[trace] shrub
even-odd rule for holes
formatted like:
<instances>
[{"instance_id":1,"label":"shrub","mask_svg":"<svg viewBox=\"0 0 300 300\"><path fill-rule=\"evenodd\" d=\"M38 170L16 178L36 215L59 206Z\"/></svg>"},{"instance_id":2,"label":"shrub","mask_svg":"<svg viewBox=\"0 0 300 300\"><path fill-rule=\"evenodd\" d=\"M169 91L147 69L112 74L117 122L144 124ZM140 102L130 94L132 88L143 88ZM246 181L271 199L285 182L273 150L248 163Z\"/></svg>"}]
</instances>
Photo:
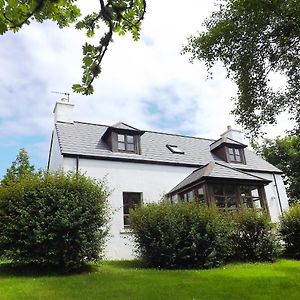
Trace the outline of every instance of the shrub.
<instances>
[{"instance_id":1,"label":"shrub","mask_svg":"<svg viewBox=\"0 0 300 300\"><path fill-rule=\"evenodd\" d=\"M18 182L7 186L0 186L0 252L2 256L15 262L43 266L59 267L66 271L79 268L87 261L98 259L103 250L107 230L106 225L108 220L107 209L107 198L108 194L104 184L85 177L79 174L64 174L60 172L51 174L28 175Z\"/></svg>"},{"instance_id":2,"label":"shrub","mask_svg":"<svg viewBox=\"0 0 300 300\"><path fill-rule=\"evenodd\" d=\"M227 237L229 230L227 224L216 209L209 208L205 206L200 206L196 204L184 203L173 204L165 203L149 204L138 208L130 213L130 223L133 230L133 234L137 249L137 253L151 266L165 268L205 268L217 265L221 263L231 249Z\"/></svg>"},{"instance_id":3,"label":"shrub","mask_svg":"<svg viewBox=\"0 0 300 300\"><path fill-rule=\"evenodd\" d=\"M233 248L232 260L253 261L272 261L276 259L280 252L280 247L278 238L271 222L267 214L250 209L240 211L232 215L235 228L231 236Z\"/></svg>"},{"instance_id":4,"label":"shrub","mask_svg":"<svg viewBox=\"0 0 300 300\"><path fill-rule=\"evenodd\" d=\"M285 244L285 255L289 257L300 259L300 204L295 204L295 205L291 207L288 211L284 213L281 219L280 230L281 235L283 240Z\"/></svg>"}]
</instances>

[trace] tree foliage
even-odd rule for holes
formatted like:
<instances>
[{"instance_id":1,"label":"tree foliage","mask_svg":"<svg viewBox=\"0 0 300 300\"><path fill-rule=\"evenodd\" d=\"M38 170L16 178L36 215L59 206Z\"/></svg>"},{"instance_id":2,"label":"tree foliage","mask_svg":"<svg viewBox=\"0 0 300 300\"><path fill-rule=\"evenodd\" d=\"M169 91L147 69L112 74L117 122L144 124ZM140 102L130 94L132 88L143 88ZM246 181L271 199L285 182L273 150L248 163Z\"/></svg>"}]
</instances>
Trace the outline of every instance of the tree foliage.
<instances>
[{"instance_id":1,"label":"tree foliage","mask_svg":"<svg viewBox=\"0 0 300 300\"><path fill-rule=\"evenodd\" d=\"M82 64L83 74L81 84L73 84L73 91L87 95L92 94L94 90L92 85L94 80L101 72L101 64L108 47L112 41L113 34L116 33L123 36L126 32L130 32L135 40L139 38L141 23L144 17L146 9L146 0L99 0L99 9L90 14L83 16L79 19L81 13L76 0L0 0L0 34L10 31L16 32L25 25L29 25L32 21L43 22L47 20L51 20L57 23L60 28L66 27L72 23L76 22L76 29L81 30L85 30L88 37L92 37L104 27L108 29L100 39L98 44L85 43L83 46L83 66Z\"/></svg>"},{"instance_id":2,"label":"tree foliage","mask_svg":"<svg viewBox=\"0 0 300 300\"><path fill-rule=\"evenodd\" d=\"M253 135L259 134L262 125L267 123L274 124L277 116L281 111L287 111L291 114L291 118L295 120L296 126L299 131L300 125L300 9L299 0L220 0L218 9L205 22L206 31L189 39L188 45L184 47L183 53L191 53L191 61L198 59L205 62L209 70L219 60L226 66L228 75L237 84L238 92L233 112L238 122ZM270 76L273 72L283 74L287 79L286 87L278 91L274 90L270 84Z\"/></svg>"},{"instance_id":3,"label":"tree foliage","mask_svg":"<svg viewBox=\"0 0 300 300\"><path fill-rule=\"evenodd\" d=\"M107 232L108 212L107 200L108 194L105 184L88 178L80 174L48 173L44 172L34 176L25 176L19 181L7 186L0 186L0 256L15 263L30 264L48 267L57 267L64 271L68 271L80 268L85 262L101 258L102 253L104 249Z\"/></svg>"},{"instance_id":4,"label":"tree foliage","mask_svg":"<svg viewBox=\"0 0 300 300\"><path fill-rule=\"evenodd\" d=\"M25 149L21 148L17 156L15 161L13 161L11 166L7 171L7 172L1 181L2 186L3 185L7 185L18 181L27 175L31 175L34 174L35 170L34 166L30 164L30 162L28 154Z\"/></svg>"},{"instance_id":5,"label":"tree foliage","mask_svg":"<svg viewBox=\"0 0 300 300\"><path fill-rule=\"evenodd\" d=\"M284 172L284 182L287 187L287 191L291 202L295 202L300 201L300 140L300 136L296 135L292 135L281 138L279 137L273 140L271 139L266 139L262 145L254 145L254 147L259 154L263 156L266 160L277 167Z\"/></svg>"}]
</instances>

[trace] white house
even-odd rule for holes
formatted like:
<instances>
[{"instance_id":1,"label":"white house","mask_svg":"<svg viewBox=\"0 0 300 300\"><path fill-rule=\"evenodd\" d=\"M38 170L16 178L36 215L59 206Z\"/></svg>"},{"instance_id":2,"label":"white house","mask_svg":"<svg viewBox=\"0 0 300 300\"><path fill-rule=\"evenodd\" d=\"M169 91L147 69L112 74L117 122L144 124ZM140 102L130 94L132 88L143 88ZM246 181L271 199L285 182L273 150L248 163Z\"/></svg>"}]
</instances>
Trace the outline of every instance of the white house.
<instances>
[{"instance_id":1,"label":"white house","mask_svg":"<svg viewBox=\"0 0 300 300\"><path fill-rule=\"evenodd\" d=\"M124 123L120 123L110 126L73 121L72 112L75 105L61 101L56 103L54 110L55 125L52 136L48 164L49 170L79 171L84 172L89 176L101 179L106 176L109 187L112 191L109 201L113 212L111 228L111 236L106 249L106 256L110 259L126 259L134 257L133 245L128 224L129 209L139 203L158 202L166 193L174 202L180 199L187 201L195 200L209 204L214 203L223 210L235 210L249 207L259 210L266 210L270 215L273 221L277 221L283 210L288 209L288 201L280 170L267 162L248 149L241 139L241 132L230 128L222 134L220 139L214 140L157 132L140 130Z\"/></svg>"}]
</instances>

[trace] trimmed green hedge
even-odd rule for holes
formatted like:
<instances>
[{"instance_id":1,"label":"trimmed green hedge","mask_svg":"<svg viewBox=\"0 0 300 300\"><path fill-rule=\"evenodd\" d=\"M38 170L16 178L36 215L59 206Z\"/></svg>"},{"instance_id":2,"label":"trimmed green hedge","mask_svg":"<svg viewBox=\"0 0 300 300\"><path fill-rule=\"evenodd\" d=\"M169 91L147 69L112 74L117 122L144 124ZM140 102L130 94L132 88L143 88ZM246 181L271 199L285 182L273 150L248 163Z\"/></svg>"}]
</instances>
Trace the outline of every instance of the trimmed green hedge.
<instances>
[{"instance_id":1,"label":"trimmed green hedge","mask_svg":"<svg viewBox=\"0 0 300 300\"><path fill-rule=\"evenodd\" d=\"M188 203L182 203L172 204L164 202L157 204L147 204L131 211L130 220L137 252L150 266L164 268L206 268L216 266L225 261L272 261L276 259L280 252L279 242L268 217L253 210L245 210L234 213L224 213L215 208Z\"/></svg>"},{"instance_id":2,"label":"trimmed green hedge","mask_svg":"<svg viewBox=\"0 0 300 300\"><path fill-rule=\"evenodd\" d=\"M26 176L19 182L0 187L0 253L3 257L16 263L33 264L43 266L55 266L67 271L79 268L87 261L98 259L103 250L107 233L108 211L107 200L108 194L105 185L79 174L64 174L61 172L53 174L47 173L31 176Z\"/></svg>"},{"instance_id":3,"label":"trimmed green hedge","mask_svg":"<svg viewBox=\"0 0 300 300\"><path fill-rule=\"evenodd\" d=\"M157 204L149 204L142 206L131 212L130 217L130 223L133 230L134 237L137 247L137 253L151 266L163 268L205 268L218 265L226 258L231 249L226 237L230 232L228 224L222 219L220 214L217 210L195 204L185 203L176 204L162 203Z\"/></svg>"},{"instance_id":4,"label":"trimmed green hedge","mask_svg":"<svg viewBox=\"0 0 300 300\"><path fill-rule=\"evenodd\" d=\"M294 206L290 207L290 209L284 213L281 219L280 230L281 235L283 240L285 244L285 256L293 258L300 259L300 204L295 204Z\"/></svg>"},{"instance_id":5,"label":"trimmed green hedge","mask_svg":"<svg viewBox=\"0 0 300 300\"><path fill-rule=\"evenodd\" d=\"M271 222L269 217L266 213L258 212L252 209L248 209L237 212L232 215L232 220L234 224L234 229L231 235L233 251L232 260L249 261L274 261L279 256L281 249L278 236L276 232L276 229Z\"/></svg>"}]
</instances>

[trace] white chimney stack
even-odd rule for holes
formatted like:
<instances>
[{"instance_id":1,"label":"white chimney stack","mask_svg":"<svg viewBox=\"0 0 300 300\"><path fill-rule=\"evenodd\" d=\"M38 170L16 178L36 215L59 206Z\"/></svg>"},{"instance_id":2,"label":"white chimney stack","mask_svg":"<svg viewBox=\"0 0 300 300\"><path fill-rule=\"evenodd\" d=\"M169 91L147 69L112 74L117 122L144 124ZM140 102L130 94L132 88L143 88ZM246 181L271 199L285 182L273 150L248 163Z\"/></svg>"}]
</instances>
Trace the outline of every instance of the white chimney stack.
<instances>
[{"instance_id":1,"label":"white chimney stack","mask_svg":"<svg viewBox=\"0 0 300 300\"><path fill-rule=\"evenodd\" d=\"M241 131L236 129L232 129L230 125L228 127L227 125L227 130L223 133L221 135L222 139L224 136L224 138L226 137L232 139L241 143L244 143L243 139L243 135Z\"/></svg>"},{"instance_id":2,"label":"white chimney stack","mask_svg":"<svg viewBox=\"0 0 300 300\"><path fill-rule=\"evenodd\" d=\"M54 114L54 121L55 123L58 122L73 123L73 114L74 104L70 104L66 98L62 98L60 101L56 102L53 112Z\"/></svg>"}]
</instances>

